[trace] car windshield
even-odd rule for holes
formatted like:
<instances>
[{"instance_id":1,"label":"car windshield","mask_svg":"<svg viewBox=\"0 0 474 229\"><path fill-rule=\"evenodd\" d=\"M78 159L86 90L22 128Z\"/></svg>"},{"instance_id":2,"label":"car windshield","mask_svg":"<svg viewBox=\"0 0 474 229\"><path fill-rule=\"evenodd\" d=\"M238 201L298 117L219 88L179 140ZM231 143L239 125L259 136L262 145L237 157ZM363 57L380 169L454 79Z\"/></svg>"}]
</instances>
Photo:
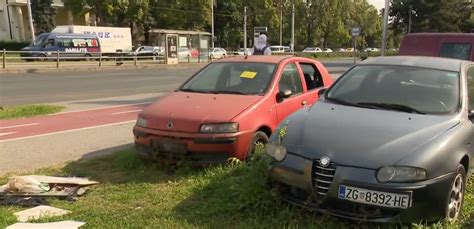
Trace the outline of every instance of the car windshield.
<instances>
[{"instance_id":1,"label":"car windshield","mask_svg":"<svg viewBox=\"0 0 474 229\"><path fill-rule=\"evenodd\" d=\"M366 66L356 66L349 71L337 82L333 86L327 93L326 100L341 104L376 109L395 110L403 112L426 114L446 114L454 112L458 109L460 99L460 86L459 73L456 72L416 67L377 65L368 65Z\"/></svg>"},{"instance_id":2,"label":"car windshield","mask_svg":"<svg viewBox=\"0 0 474 229\"><path fill-rule=\"evenodd\" d=\"M45 44L48 37L48 35L47 34L43 34L39 36L29 45L32 46L41 47Z\"/></svg>"},{"instance_id":3,"label":"car windshield","mask_svg":"<svg viewBox=\"0 0 474 229\"><path fill-rule=\"evenodd\" d=\"M214 63L209 65L192 78L184 85L179 89L182 91L186 91L202 93L231 94L254 95L263 95L271 81L276 64L264 63L240 62L226 62L222 63Z\"/></svg>"}]
</instances>

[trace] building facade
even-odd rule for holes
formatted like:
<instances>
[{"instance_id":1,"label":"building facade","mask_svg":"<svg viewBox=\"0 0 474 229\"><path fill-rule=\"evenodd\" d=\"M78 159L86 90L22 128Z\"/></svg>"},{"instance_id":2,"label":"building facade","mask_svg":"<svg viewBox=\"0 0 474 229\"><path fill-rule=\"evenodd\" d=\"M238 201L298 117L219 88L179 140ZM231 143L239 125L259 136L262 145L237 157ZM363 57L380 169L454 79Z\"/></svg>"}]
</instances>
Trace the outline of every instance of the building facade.
<instances>
[{"instance_id":1,"label":"building facade","mask_svg":"<svg viewBox=\"0 0 474 229\"><path fill-rule=\"evenodd\" d=\"M31 31L29 25L29 18L27 6L27 0L0 0L0 41L10 40L13 41L31 41ZM90 25L91 18L88 12L78 15L73 15L70 10L65 9L63 0L53 0L53 4L52 6L56 8L56 15L55 19L56 25Z\"/></svg>"}]
</instances>

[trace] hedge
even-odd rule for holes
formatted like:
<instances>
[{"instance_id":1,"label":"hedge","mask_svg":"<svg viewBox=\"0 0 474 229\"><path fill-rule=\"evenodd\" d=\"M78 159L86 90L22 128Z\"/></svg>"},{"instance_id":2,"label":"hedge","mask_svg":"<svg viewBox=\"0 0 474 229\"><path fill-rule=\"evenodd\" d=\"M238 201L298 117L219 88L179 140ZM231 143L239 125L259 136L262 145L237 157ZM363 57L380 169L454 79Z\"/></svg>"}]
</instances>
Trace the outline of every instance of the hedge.
<instances>
[{"instance_id":1,"label":"hedge","mask_svg":"<svg viewBox=\"0 0 474 229\"><path fill-rule=\"evenodd\" d=\"M6 49L8 51L19 51L20 49L29 45L29 42L24 42L6 41L0 41L0 50Z\"/></svg>"}]
</instances>

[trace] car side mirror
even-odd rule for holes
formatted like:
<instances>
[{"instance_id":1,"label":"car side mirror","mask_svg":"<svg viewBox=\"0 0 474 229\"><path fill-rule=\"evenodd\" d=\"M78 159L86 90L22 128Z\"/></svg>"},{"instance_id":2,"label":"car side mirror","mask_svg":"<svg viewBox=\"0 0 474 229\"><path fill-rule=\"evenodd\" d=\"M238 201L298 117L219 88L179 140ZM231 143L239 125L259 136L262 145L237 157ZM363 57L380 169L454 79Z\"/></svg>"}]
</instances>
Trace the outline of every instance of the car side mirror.
<instances>
[{"instance_id":1,"label":"car side mirror","mask_svg":"<svg viewBox=\"0 0 474 229\"><path fill-rule=\"evenodd\" d=\"M327 88L323 88L319 90L317 94L318 94L318 98L319 97L323 96L326 91L327 91Z\"/></svg>"},{"instance_id":2,"label":"car side mirror","mask_svg":"<svg viewBox=\"0 0 474 229\"><path fill-rule=\"evenodd\" d=\"M284 99L288 98L292 95L292 91L288 89L284 89L286 90L283 90L277 93L277 102L282 102Z\"/></svg>"},{"instance_id":3,"label":"car side mirror","mask_svg":"<svg viewBox=\"0 0 474 229\"><path fill-rule=\"evenodd\" d=\"M473 118L474 120L474 110L469 110L468 113L468 118L472 120Z\"/></svg>"}]
</instances>

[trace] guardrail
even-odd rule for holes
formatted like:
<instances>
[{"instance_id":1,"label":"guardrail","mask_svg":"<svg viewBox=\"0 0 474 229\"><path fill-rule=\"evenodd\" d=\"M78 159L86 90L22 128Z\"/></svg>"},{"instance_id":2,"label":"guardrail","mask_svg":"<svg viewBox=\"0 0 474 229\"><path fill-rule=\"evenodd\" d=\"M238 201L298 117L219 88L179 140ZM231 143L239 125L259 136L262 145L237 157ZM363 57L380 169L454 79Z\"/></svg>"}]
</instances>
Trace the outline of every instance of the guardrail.
<instances>
[{"instance_id":1,"label":"guardrail","mask_svg":"<svg viewBox=\"0 0 474 229\"><path fill-rule=\"evenodd\" d=\"M151 53L138 53L116 52L112 53L90 52L84 52L36 51L8 51L4 49L1 51L2 69L21 68L56 68L76 66L89 67L120 66L125 65L134 66L156 64L166 64L166 60L164 56ZM207 63L213 61L210 56L197 55L197 56L186 55L178 58L179 63Z\"/></svg>"}]
</instances>

